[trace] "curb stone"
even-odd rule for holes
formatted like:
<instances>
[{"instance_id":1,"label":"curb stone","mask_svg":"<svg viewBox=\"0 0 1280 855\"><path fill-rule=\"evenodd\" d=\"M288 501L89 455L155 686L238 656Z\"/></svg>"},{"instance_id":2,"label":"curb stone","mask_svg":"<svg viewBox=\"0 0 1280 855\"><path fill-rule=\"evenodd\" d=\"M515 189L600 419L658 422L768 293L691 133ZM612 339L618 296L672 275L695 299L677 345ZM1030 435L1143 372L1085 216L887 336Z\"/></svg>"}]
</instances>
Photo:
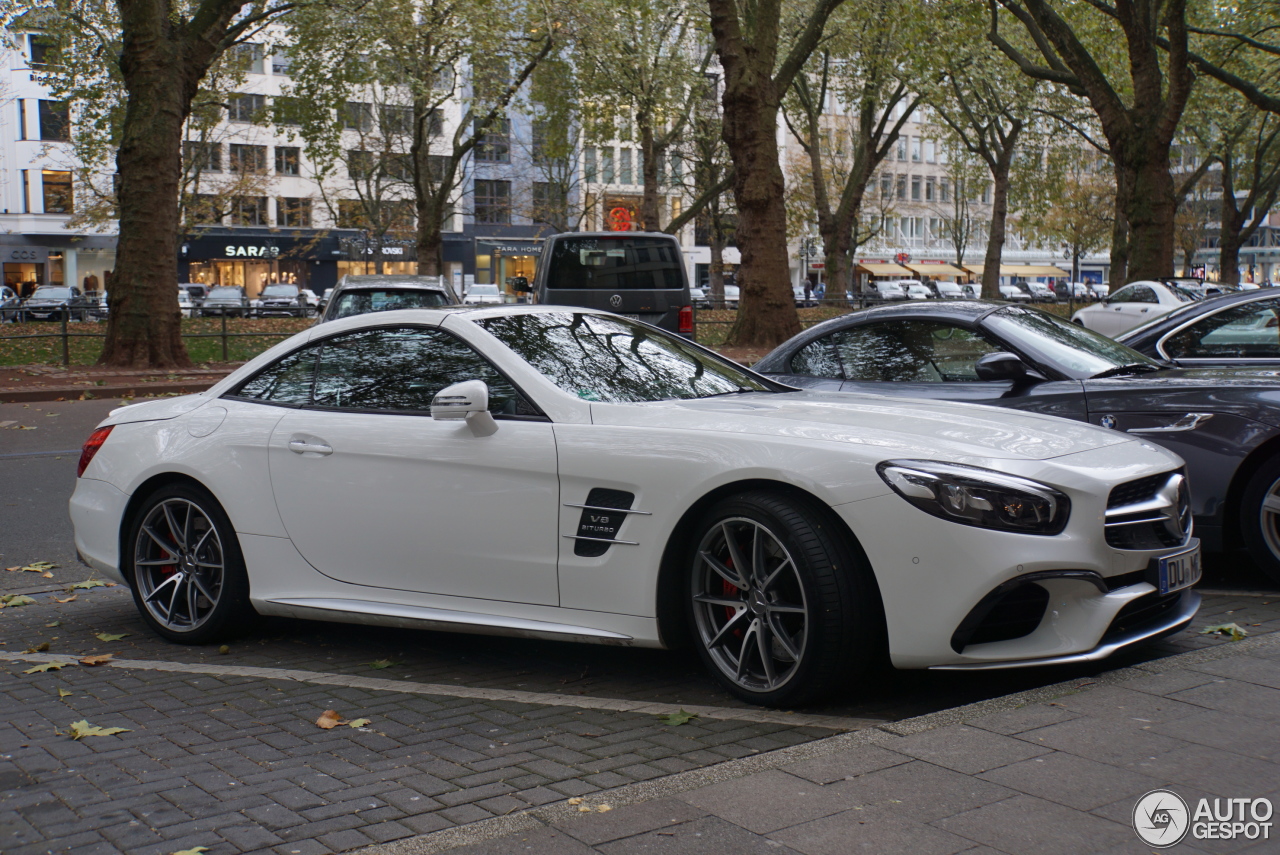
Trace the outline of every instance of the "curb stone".
<instances>
[{"instance_id":1,"label":"curb stone","mask_svg":"<svg viewBox=\"0 0 1280 855\"><path fill-rule=\"evenodd\" d=\"M588 800L592 805L607 803L614 808L658 799L864 745L890 743L897 737L912 735L1072 694L1087 686L1118 684L1137 677L1168 673L1212 661L1280 646L1280 632L1179 654L1106 672L1082 683L1079 678L858 731L846 732L822 739L682 773L592 794ZM350 855L432 855L464 846L499 839L515 833L563 823L581 815L578 807L561 802L457 827L354 850Z\"/></svg>"}]
</instances>

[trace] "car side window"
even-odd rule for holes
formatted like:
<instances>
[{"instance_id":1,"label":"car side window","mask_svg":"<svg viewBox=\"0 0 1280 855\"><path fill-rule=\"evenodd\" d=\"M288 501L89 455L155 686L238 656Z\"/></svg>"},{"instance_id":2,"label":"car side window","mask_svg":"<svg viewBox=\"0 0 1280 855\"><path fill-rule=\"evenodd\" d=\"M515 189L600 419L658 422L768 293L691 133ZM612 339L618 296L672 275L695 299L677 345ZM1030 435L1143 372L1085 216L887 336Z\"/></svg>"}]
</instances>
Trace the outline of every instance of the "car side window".
<instances>
[{"instance_id":1,"label":"car side window","mask_svg":"<svg viewBox=\"0 0 1280 855\"><path fill-rule=\"evenodd\" d=\"M1162 346L1170 358L1280 358L1280 299L1253 302L1234 307L1204 318L1170 337Z\"/></svg>"},{"instance_id":2,"label":"car side window","mask_svg":"<svg viewBox=\"0 0 1280 855\"><path fill-rule=\"evenodd\" d=\"M884 325L906 345L922 368L919 380L939 382L973 382L979 380L975 365L981 357L1002 350L977 333L956 325L935 321L914 320L893 322Z\"/></svg>"},{"instance_id":3,"label":"car side window","mask_svg":"<svg viewBox=\"0 0 1280 855\"><path fill-rule=\"evenodd\" d=\"M823 337L805 346L791 357L790 369L793 374L841 380L843 376L840 361L835 351L831 337Z\"/></svg>"},{"instance_id":4,"label":"car side window","mask_svg":"<svg viewBox=\"0 0 1280 855\"><path fill-rule=\"evenodd\" d=\"M235 397L287 406L302 406L310 403L318 346L313 345L297 350L264 369L233 393Z\"/></svg>"},{"instance_id":5,"label":"car side window","mask_svg":"<svg viewBox=\"0 0 1280 855\"><path fill-rule=\"evenodd\" d=\"M1130 299L1131 302L1150 303L1159 303L1159 299L1155 291L1149 286L1135 286L1133 290L1133 295Z\"/></svg>"},{"instance_id":6,"label":"car side window","mask_svg":"<svg viewBox=\"0 0 1280 855\"><path fill-rule=\"evenodd\" d=\"M483 380L489 388L489 410L496 415L539 415L538 411L521 396L510 382L471 347L448 333L436 329L400 327L365 330L336 336L323 342L317 366L313 406L325 408L427 413L436 394L449 385L468 380Z\"/></svg>"},{"instance_id":7,"label":"car side window","mask_svg":"<svg viewBox=\"0 0 1280 855\"><path fill-rule=\"evenodd\" d=\"M1134 302L1135 298L1136 286L1127 286L1118 290L1106 298L1111 303L1119 303Z\"/></svg>"},{"instance_id":8,"label":"car side window","mask_svg":"<svg viewBox=\"0 0 1280 855\"><path fill-rule=\"evenodd\" d=\"M902 339L891 331L889 323L843 330L835 333L831 337L844 369L846 379L851 381L878 382L935 382L942 379L932 365L921 360Z\"/></svg>"}]
</instances>

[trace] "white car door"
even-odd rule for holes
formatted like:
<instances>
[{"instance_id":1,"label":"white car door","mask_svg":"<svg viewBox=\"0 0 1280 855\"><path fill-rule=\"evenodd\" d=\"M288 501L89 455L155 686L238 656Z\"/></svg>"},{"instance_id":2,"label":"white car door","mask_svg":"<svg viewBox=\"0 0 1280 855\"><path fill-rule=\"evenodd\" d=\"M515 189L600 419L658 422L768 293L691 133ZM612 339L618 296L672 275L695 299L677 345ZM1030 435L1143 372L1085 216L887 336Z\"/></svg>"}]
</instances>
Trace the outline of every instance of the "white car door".
<instances>
[{"instance_id":1,"label":"white car door","mask_svg":"<svg viewBox=\"0 0 1280 855\"><path fill-rule=\"evenodd\" d=\"M509 382L468 344L437 328L387 327L342 334L308 348L316 379L309 403L282 418L271 437L269 455L273 491L286 530L304 558L324 575L357 585L474 598L549 605L558 605L557 565L559 490L555 442L551 422L538 414ZM477 436L464 421L434 421L429 414L431 400L444 386L470 379L484 380L490 388L490 408L500 427L492 436Z\"/></svg>"}]
</instances>

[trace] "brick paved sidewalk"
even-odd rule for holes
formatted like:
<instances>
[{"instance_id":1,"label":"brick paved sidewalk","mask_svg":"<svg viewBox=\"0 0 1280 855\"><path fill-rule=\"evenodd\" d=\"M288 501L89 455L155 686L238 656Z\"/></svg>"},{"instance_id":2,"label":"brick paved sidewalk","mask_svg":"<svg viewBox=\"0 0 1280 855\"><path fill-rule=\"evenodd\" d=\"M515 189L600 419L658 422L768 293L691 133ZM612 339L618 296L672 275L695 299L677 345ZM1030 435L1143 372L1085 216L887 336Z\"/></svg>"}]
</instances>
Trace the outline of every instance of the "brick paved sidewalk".
<instances>
[{"instance_id":1,"label":"brick paved sidewalk","mask_svg":"<svg viewBox=\"0 0 1280 855\"><path fill-rule=\"evenodd\" d=\"M808 744L585 798L580 806L547 806L524 814L364 850L361 855L423 855L447 850L460 855L627 855L649 853L844 855L859 852L923 855L1152 853L1134 834L1131 817L1137 799L1155 788L1171 788L1194 809L1200 798L1267 798L1280 803L1280 636L1267 636L1113 671L1084 683L1069 683ZM1268 840L1187 840L1168 851L1276 853L1278 818Z\"/></svg>"}]
</instances>

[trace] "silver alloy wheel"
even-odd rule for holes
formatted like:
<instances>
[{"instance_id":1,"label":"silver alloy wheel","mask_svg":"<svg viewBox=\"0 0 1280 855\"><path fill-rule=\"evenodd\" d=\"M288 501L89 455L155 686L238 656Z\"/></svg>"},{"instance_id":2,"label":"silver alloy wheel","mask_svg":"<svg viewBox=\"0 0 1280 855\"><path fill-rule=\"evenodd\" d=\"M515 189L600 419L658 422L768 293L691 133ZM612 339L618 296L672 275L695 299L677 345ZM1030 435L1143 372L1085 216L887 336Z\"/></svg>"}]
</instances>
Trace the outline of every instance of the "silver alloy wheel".
<instances>
[{"instance_id":1,"label":"silver alloy wheel","mask_svg":"<svg viewBox=\"0 0 1280 855\"><path fill-rule=\"evenodd\" d=\"M807 603L796 563L782 542L763 524L740 516L721 520L705 534L698 548L693 578L694 614L701 642L720 671L741 688L754 692L775 691L790 682L803 660L809 633L809 617Z\"/></svg>"},{"instance_id":2,"label":"silver alloy wheel","mask_svg":"<svg viewBox=\"0 0 1280 855\"><path fill-rule=\"evenodd\" d=\"M190 632L205 623L215 610L222 593L225 576L223 547L215 526L206 512L193 502L180 498L168 498L152 507L139 528L134 548L134 574L141 601L151 616L164 627L175 632Z\"/></svg>"},{"instance_id":3,"label":"silver alloy wheel","mask_svg":"<svg viewBox=\"0 0 1280 855\"><path fill-rule=\"evenodd\" d=\"M1276 479L1268 488L1259 508L1259 524L1265 542L1274 557L1280 561L1280 479Z\"/></svg>"}]
</instances>

